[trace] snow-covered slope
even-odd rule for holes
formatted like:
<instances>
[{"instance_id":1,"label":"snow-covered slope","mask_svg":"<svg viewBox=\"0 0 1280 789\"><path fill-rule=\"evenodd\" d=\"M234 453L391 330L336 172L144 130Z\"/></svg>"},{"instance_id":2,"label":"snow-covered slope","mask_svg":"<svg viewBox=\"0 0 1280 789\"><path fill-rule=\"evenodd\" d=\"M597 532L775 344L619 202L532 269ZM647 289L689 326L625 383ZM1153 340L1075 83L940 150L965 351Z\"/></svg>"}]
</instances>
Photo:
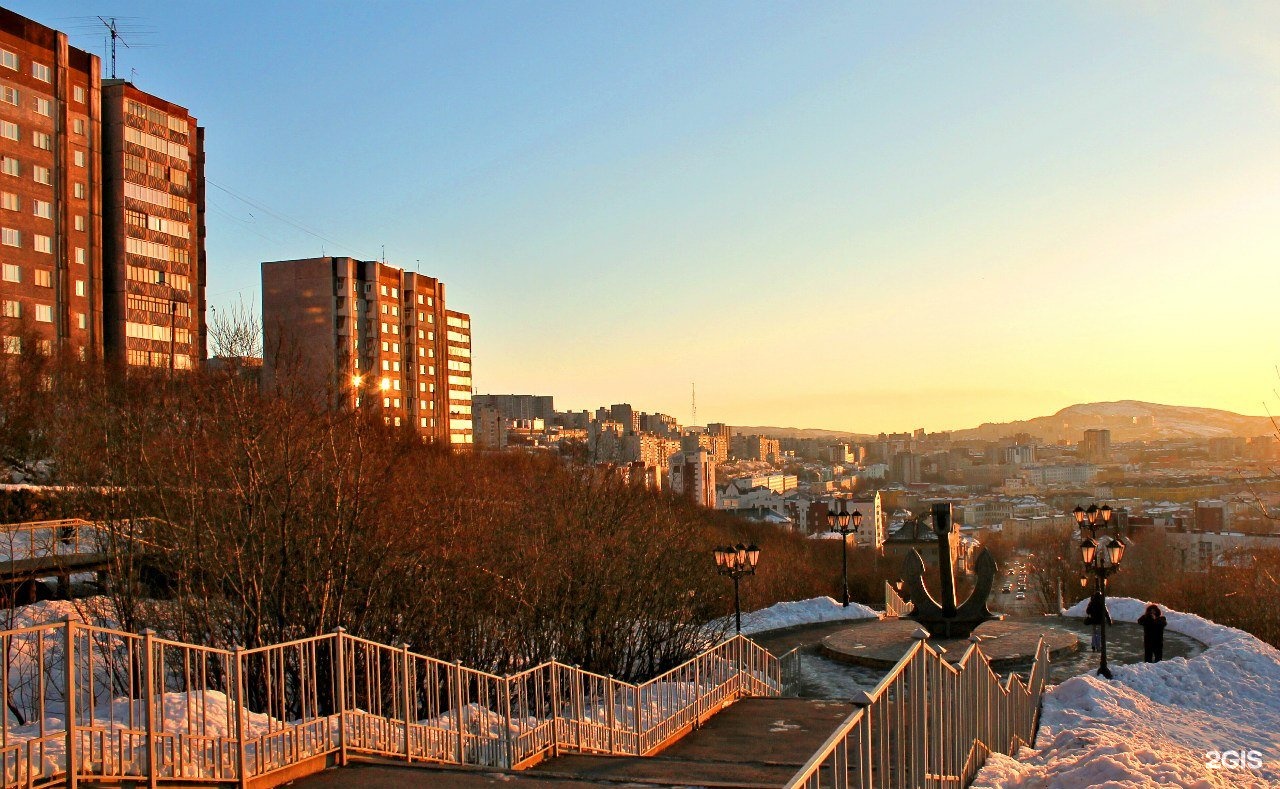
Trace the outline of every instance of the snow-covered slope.
<instances>
[{"instance_id":1,"label":"snow-covered slope","mask_svg":"<svg viewBox=\"0 0 1280 789\"><path fill-rule=\"evenodd\" d=\"M847 609L831 597L817 597L799 601L781 602L767 608L743 614L743 633L747 635L802 625L834 621L876 618L880 616L880 612L861 604L851 602Z\"/></svg>"},{"instance_id":2,"label":"snow-covered slope","mask_svg":"<svg viewBox=\"0 0 1280 789\"><path fill-rule=\"evenodd\" d=\"M1109 682L1092 674L1074 678L1046 691L1036 749L1024 749L1019 760L993 754L972 786L1005 789L1037 787L1048 789L1102 786L1117 789L1158 785L1209 789L1213 787L1280 787L1280 652L1247 633L1185 613L1166 611L1170 629L1203 641L1210 648L1192 659L1176 658L1157 663L1115 667L1115 679ZM1113 620L1136 621L1147 604L1128 597L1107 600ZM1082 617L1085 600L1066 613Z\"/></svg>"}]
</instances>

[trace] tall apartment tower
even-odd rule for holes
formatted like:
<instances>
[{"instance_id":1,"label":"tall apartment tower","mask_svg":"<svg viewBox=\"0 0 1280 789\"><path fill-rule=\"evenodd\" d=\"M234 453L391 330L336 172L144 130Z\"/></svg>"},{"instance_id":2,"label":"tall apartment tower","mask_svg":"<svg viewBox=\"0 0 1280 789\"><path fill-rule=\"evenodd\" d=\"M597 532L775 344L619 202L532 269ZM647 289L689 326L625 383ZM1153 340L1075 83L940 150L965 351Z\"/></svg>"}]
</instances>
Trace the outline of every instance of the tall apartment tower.
<instances>
[{"instance_id":1,"label":"tall apartment tower","mask_svg":"<svg viewBox=\"0 0 1280 789\"><path fill-rule=\"evenodd\" d=\"M1111 433L1109 429L1086 429L1083 434L1083 439L1080 446L1080 453L1084 459L1090 462L1104 462L1108 460L1110 455Z\"/></svg>"},{"instance_id":2,"label":"tall apartment tower","mask_svg":"<svg viewBox=\"0 0 1280 789\"><path fill-rule=\"evenodd\" d=\"M672 492L689 499L703 507L714 508L716 504L716 487L715 462L708 450L700 447L695 450L676 453L669 458L669 487Z\"/></svg>"},{"instance_id":3,"label":"tall apartment tower","mask_svg":"<svg viewBox=\"0 0 1280 789\"><path fill-rule=\"evenodd\" d=\"M377 408L388 423L412 428L425 439L467 447L473 443L470 320L467 314L445 309L445 284L434 278L402 270L378 261L360 261L346 256L263 262L264 382L269 386L291 373L331 391L336 398L354 407Z\"/></svg>"},{"instance_id":4,"label":"tall apartment tower","mask_svg":"<svg viewBox=\"0 0 1280 789\"><path fill-rule=\"evenodd\" d=\"M103 283L104 336L107 362L117 365L182 369L194 367L206 357L205 296L206 271L203 130L185 108L145 92L124 80L104 80L101 87L102 125L104 262Z\"/></svg>"},{"instance_id":5,"label":"tall apartment tower","mask_svg":"<svg viewBox=\"0 0 1280 789\"><path fill-rule=\"evenodd\" d=\"M68 45L67 35L0 8L0 315L3 319L1 351L18 352L27 337L37 344L36 351L73 353L81 358L99 358L102 352L102 249L100 215L102 177L99 152L99 58Z\"/></svg>"}]
</instances>

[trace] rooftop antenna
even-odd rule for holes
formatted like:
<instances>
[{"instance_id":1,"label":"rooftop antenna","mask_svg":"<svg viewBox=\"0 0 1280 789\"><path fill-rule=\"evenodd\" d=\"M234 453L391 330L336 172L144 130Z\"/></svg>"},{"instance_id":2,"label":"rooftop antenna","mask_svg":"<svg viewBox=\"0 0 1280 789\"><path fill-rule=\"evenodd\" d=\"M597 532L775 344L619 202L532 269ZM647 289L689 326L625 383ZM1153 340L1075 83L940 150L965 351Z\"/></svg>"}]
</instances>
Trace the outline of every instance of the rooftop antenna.
<instances>
[{"instance_id":1,"label":"rooftop antenna","mask_svg":"<svg viewBox=\"0 0 1280 789\"><path fill-rule=\"evenodd\" d=\"M381 247L381 262L385 264L386 262L385 247L384 243Z\"/></svg>"},{"instance_id":2,"label":"rooftop antenna","mask_svg":"<svg viewBox=\"0 0 1280 789\"><path fill-rule=\"evenodd\" d=\"M116 17L104 18L100 16L97 18L106 26L109 33L110 44L109 42L111 65L111 78L115 79L117 75L116 71L117 51L117 42L123 45L127 48L131 48L128 43L122 36L119 30Z\"/></svg>"},{"instance_id":3,"label":"rooftop antenna","mask_svg":"<svg viewBox=\"0 0 1280 789\"><path fill-rule=\"evenodd\" d=\"M695 426L697 422L696 409L696 382L691 383L691 424Z\"/></svg>"}]
</instances>

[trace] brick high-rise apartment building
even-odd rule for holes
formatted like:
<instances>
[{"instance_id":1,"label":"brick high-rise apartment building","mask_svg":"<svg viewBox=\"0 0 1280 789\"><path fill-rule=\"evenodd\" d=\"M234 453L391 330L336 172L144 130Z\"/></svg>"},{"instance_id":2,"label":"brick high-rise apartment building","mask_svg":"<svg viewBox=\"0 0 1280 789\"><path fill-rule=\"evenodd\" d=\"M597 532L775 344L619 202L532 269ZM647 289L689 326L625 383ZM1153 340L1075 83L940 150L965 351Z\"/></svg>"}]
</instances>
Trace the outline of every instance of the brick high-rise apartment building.
<instances>
[{"instance_id":1,"label":"brick high-rise apartment building","mask_svg":"<svg viewBox=\"0 0 1280 789\"><path fill-rule=\"evenodd\" d=\"M186 110L118 80L101 80L99 58L69 45L65 34L0 8L0 338L0 350L19 350L23 335L33 338L40 352L60 351L128 366L187 368L202 362L205 354L203 132Z\"/></svg>"},{"instance_id":2,"label":"brick high-rise apartment building","mask_svg":"<svg viewBox=\"0 0 1280 789\"><path fill-rule=\"evenodd\" d=\"M99 358L102 349L101 232L99 221L101 170L99 151L99 58L68 45L67 35L0 8L0 314L4 319L2 351L19 351L24 334L38 345L34 350L51 354L55 348L87 358Z\"/></svg>"},{"instance_id":3,"label":"brick high-rise apartment building","mask_svg":"<svg viewBox=\"0 0 1280 789\"><path fill-rule=\"evenodd\" d=\"M104 277L104 332L107 360L115 365L189 369L205 359L205 263L203 130L185 108L144 92L122 79L102 81Z\"/></svg>"},{"instance_id":4,"label":"brick high-rise apartment building","mask_svg":"<svg viewBox=\"0 0 1280 789\"><path fill-rule=\"evenodd\" d=\"M360 261L345 256L263 262L264 382L270 386L289 370L332 390L334 396L352 405L378 408L389 424L412 427L421 437L468 448L473 442L470 320L467 314L445 309L445 286L437 279L375 261Z\"/></svg>"}]
</instances>

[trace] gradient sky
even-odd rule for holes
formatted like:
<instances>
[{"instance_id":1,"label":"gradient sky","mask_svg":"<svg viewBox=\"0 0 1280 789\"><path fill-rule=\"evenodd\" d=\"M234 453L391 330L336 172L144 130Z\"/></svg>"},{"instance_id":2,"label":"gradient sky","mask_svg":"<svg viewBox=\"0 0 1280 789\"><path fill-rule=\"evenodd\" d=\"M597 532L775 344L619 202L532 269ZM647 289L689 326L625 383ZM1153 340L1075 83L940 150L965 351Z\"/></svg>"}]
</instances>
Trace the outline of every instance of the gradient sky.
<instances>
[{"instance_id":1,"label":"gradient sky","mask_svg":"<svg viewBox=\"0 0 1280 789\"><path fill-rule=\"evenodd\" d=\"M558 407L578 409L622 401L689 420L690 382L697 382L699 420L879 431L956 428L1050 413L1070 403L1128 398L1256 413L1280 410L1275 364L1280 358L1280 5L1273 3L666 3L172 2L7 0L6 7L74 34L87 14L112 12L154 31L154 47L121 51L119 75L189 108L207 128L209 302L259 301L259 261L321 254L379 257L444 279L451 307L473 314L476 391L555 394ZM101 36L84 33L72 43L102 53Z\"/></svg>"}]
</instances>

